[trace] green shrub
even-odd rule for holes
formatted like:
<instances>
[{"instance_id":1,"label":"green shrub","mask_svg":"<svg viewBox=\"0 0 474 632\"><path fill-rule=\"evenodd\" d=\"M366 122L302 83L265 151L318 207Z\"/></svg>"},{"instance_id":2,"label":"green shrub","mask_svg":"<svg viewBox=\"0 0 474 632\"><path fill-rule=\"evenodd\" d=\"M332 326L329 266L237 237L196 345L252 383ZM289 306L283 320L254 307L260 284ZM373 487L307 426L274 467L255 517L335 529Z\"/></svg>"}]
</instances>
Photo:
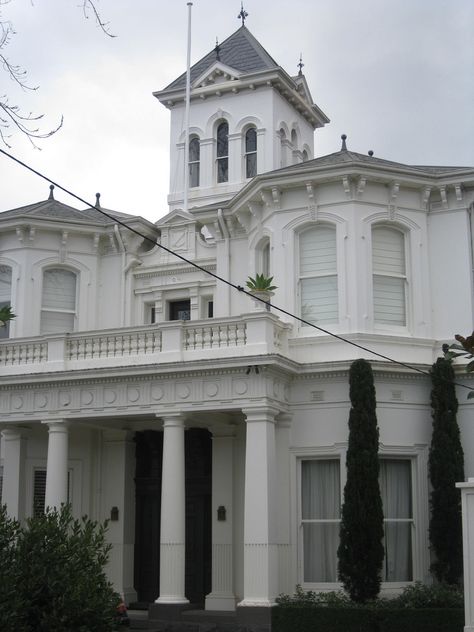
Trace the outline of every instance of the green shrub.
<instances>
[{"instance_id":1,"label":"green shrub","mask_svg":"<svg viewBox=\"0 0 474 632\"><path fill-rule=\"evenodd\" d=\"M69 507L63 506L60 511L50 511L46 514L28 520L23 528L8 518L3 510L0 516L0 584L3 590L7 584L14 598L11 603L6 602L3 593L0 598L0 629L18 632L105 632L117 629L117 606L119 598L108 581L104 571L110 546L105 542L105 526L87 519L73 520Z\"/></svg>"},{"instance_id":2,"label":"green shrub","mask_svg":"<svg viewBox=\"0 0 474 632\"><path fill-rule=\"evenodd\" d=\"M444 584L438 584L426 585L420 582L415 582L413 585L407 586L399 596L390 601L391 607L408 608L414 609L419 608L463 608L464 603L462 591L455 586Z\"/></svg>"}]
</instances>

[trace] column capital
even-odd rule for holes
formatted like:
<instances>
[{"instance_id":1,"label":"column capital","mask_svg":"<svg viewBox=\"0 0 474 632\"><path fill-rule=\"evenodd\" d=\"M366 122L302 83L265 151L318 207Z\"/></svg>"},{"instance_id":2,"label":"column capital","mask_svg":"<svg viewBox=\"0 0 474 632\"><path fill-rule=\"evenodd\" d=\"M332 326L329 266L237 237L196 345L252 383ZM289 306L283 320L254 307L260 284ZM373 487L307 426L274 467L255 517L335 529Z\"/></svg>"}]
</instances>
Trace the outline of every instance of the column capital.
<instances>
[{"instance_id":1,"label":"column capital","mask_svg":"<svg viewBox=\"0 0 474 632\"><path fill-rule=\"evenodd\" d=\"M242 409L242 413L244 414L246 423L259 422L264 421L274 423L276 423L275 417L281 412L278 408L271 406L262 405L250 408Z\"/></svg>"},{"instance_id":2,"label":"column capital","mask_svg":"<svg viewBox=\"0 0 474 632\"><path fill-rule=\"evenodd\" d=\"M235 436L236 429L234 424L228 424L216 423L208 427L209 432L212 434L212 438L231 437Z\"/></svg>"},{"instance_id":3,"label":"column capital","mask_svg":"<svg viewBox=\"0 0 474 632\"><path fill-rule=\"evenodd\" d=\"M2 428L0 432L3 440L6 441L16 440L23 437L27 436L27 429L13 426Z\"/></svg>"},{"instance_id":4,"label":"column capital","mask_svg":"<svg viewBox=\"0 0 474 632\"><path fill-rule=\"evenodd\" d=\"M53 419L49 420L43 420L41 423L48 426L48 432L67 432L69 424L65 419Z\"/></svg>"},{"instance_id":5,"label":"column capital","mask_svg":"<svg viewBox=\"0 0 474 632\"><path fill-rule=\"evenodd\" d=\"M174 426L181 427L185 425L185 415L180 412L171 412L167 413L157 413L156 417L162 420L163 424L163 428L168 427Z\"/></svg>"}]
</instances>

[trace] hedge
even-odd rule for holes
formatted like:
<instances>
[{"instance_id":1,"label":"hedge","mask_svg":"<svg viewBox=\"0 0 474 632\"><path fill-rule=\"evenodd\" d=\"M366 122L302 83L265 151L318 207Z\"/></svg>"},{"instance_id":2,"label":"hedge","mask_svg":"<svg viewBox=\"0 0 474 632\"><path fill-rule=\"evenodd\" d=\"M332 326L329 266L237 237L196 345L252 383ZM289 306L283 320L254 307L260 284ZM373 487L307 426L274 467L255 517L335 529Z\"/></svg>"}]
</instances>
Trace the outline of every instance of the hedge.
<instances>
[{"instance_id":1,"label":"hedge","mask_svg":"<svg viewBox=\"0 0 474 632\"><path fill-rule=\"evenodd\" d=\"M272 608L272 632L339 632L464 632L464 610L459 608L405 609L375 609L359 607L355 608L344 608L292 606L285 605Z\"/></svg>"}]
</instances>

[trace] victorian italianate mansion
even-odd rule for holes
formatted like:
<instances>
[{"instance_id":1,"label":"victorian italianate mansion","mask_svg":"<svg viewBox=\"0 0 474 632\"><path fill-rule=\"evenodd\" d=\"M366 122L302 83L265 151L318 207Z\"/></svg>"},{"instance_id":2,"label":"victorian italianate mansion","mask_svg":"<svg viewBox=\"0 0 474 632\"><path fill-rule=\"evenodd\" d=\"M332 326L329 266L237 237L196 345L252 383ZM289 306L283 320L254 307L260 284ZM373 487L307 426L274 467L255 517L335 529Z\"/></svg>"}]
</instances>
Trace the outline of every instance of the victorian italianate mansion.
<instances>
[{"instance_id":1,"label":"victorian italianate mansion","mask_svg":"<svg viewBox=\"0 0 474 632\"><path fill-rule=\"evenodd\" d=\"M316 590L337 588L337 545L348 433L350 362L362 356L371 360L375 376L380 433L381 485L385 517L383 591L392 591L414 580L429 581L428 494L427 458L431 437L430 378L350 345L347 340L409 365L427 370L454 333L472 331L474 168L407 165L352 151L344 138L341 150L315 159L314 132L330 120L314 102L305 75L289 76L244 25L192 67L189 139L183 129L185 74L153 95L171 112L169 213L155 224L135 215L73 208L55 200L53 188L43 201L0 213L0 305L11 304L17 316L0 334L0 398L2 498L10 514L21 519L69 501L75 514L110 520L108 536L113 546L108 572L128 603L154 604L149 612L193 603L206 610L236 611L243 620L268 609L279 592L292 592L296 584ZM257 273L273 276L276 287L271 310L216 278L240 285ZM466 476L474 476L474 428L465 394L460 392L459 420L466 457ZM189 211L184 209L184 168L189 172ZM307 324L312 323L340 337L336 338Z\"/></svg>"}]
</instances>

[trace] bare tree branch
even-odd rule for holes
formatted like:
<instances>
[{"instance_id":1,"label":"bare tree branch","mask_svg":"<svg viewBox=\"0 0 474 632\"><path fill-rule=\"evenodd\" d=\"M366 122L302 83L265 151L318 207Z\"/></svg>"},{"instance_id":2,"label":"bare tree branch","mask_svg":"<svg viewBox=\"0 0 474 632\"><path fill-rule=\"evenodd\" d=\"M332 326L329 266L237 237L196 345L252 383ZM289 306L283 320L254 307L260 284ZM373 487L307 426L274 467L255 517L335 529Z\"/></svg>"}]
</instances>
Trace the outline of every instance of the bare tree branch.
<instances>
[{"instance_id":1,"label":"bare tree branch","mask_svg":"<svg viewBox=\"0 0 474 632\"><path fill-rule=\"evenodd\" d=\"M11 104L7 94L0 95L0 141L9 148L11 147L8 140L16 131L27 137L33 147L40 149L34 140L49 138L56 133L63 126L63 116L57 126L47 131L41 131L37 122L43 118L43 114L24 113L19 105ZM3 52L10 42L12 37L16 34L12 22L3 18L1 11L3 6L9 4L12 0L0 0L0 66L13 82L24 91L36 91L38 87L29 84L26 70L10 61ZM103 21L96 6L96 0L81 0L81 7L85 18L89 19L90 13L99 27L108 37L116 37L110 32L108 23Z\"/></svg>"}]
</instances>

